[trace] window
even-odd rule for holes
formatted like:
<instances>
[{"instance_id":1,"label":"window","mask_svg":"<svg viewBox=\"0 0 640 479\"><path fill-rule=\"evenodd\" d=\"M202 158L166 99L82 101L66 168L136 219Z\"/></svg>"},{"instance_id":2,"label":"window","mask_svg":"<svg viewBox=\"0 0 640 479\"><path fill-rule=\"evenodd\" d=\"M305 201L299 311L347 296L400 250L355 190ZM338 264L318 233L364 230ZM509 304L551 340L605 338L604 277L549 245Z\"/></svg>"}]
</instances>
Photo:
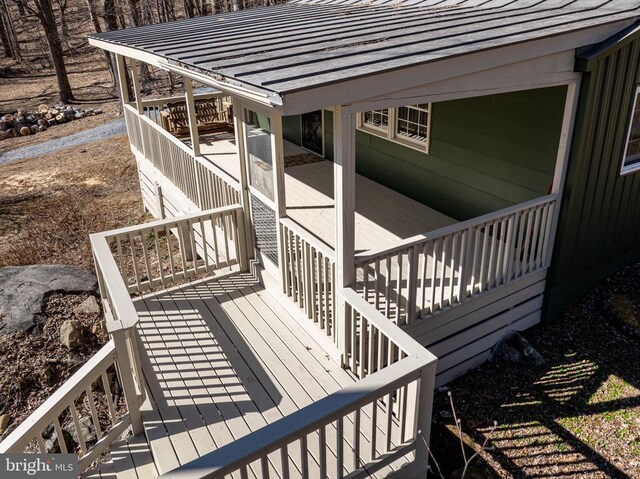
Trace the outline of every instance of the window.
<instances>
[{"instance_id":1,"label":"window","mask_svg":"<svg viewBox=\"0 0 640 479\"><path fill-rule=\"evenodd\" d=\"M364 131L413 148L428 152L429 142L431 104L420 104L419 105L405 106L397 108L374 110L358 114L358 128Z\"/></svg>"},{"instance_id":2,"label":"window","mask_svg":"<svg viewBox=\"0 0 640 479\"><path fill-rule=\"evenodd\" d=\"M635 171L640 170L640 86L638 86L635 91L635 95L627 138L626 145L621 172L623 174Z\"/></svg>"}]
</instances>

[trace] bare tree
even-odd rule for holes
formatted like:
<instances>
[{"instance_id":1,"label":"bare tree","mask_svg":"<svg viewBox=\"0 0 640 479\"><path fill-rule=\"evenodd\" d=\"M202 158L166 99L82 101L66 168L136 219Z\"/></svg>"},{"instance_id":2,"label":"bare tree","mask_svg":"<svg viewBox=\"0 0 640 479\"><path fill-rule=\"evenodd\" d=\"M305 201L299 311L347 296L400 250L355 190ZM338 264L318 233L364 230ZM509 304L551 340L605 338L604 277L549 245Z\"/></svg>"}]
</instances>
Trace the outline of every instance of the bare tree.
<instances>
[{"instance_id":1,"label":"bare tree","mask_svg":"<svg viewBox=\"0 0 640 479\"><path fill-rule=\"evenodd\" d=\"M37 17L43 29L47 42L56 75L60 100L64 103L74 100L74 97L69 80L64 58L64 54L62 44L58 30L51 0L31 0L34 2L29 4L29 0L13 0L16 2L21 2L26 11Z\"/></svg>"},{"instance_id":2,"label":"bare tree","mask_svg":"<svg viewBox=\"0 0 640 479\"><path fill-rule=\"evenodd\" d=\"M6 0L0 0L0 38L1 38L5 55L19 61L22 61L21 49L18 41L14 23L9 8L9 6Z\"/></svg>"}]
</instances>

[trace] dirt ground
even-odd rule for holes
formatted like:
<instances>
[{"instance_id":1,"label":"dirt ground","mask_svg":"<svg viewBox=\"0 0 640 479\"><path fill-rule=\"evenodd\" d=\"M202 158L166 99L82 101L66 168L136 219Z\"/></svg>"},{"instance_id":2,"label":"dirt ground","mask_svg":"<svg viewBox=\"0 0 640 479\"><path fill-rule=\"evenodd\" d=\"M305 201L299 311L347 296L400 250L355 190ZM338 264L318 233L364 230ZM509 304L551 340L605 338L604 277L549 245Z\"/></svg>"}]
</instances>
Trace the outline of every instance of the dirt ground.
<instances>
[{"instance_id":1,"label":"dirt ground","mask_svg":"<svg viewBox=\"0 0 640 479\"><path fill-rule=\"evenodd\" d=\"M486 364L449 385L469 443L476 449L487 438L495 449L481 453L482 477L517 478L611 478L620 479L640 477L640 369L637 364L640 353L640 339L628 328L612 321L610 301L625 303L630 323L638 321L640 310L640 263L604 281L584 298L554 321L543 324L523 334L545 358L548 364L540 368L526 362L515 364ZM432 448L434 453L448 473L460 466L460 447L452 431L452 420L449 414L447 391L437 393L434 410L435 421ZM490 433L494 420L498 423L496 430Z\"/></svg>"}]
</instances>

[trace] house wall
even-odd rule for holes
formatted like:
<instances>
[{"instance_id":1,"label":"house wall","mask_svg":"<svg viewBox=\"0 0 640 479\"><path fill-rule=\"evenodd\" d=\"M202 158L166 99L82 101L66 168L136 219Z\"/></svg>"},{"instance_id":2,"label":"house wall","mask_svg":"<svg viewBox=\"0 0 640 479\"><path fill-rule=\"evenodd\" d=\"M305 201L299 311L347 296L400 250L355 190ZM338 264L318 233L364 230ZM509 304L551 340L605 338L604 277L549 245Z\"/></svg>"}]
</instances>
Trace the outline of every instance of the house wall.
<instances>
[{"instance_id":1,"label":"house wall","mask_svg":"<svg viewBox=\"0 0 640 479\"><path fill-rule=\"evenodd\" d=\"M535 198L548 192L554 171L567 87L557 87L502 94L437 103L432 105L431 145L429 154L361 131L356 135L357 172L457 219L464 220ZM299 116L285 117L283 127L286 139L298 144L300 136ZM328 157L332 158L333 117L331 111L325 111L325 149Z\"/></svg>"},{"instance_id":2,"label":"house wall","mask_svg":"<svg viewBox=\"0 0 640 479\"><path fill-rule=\"evenodd\" d=\"M640 38L636 35L593 59L583 75L579 105L562 203L559 226L545 300L545 317L553 317L572 301L578 299L598 281L640 258L640 172L620 175L627 134L636 85L640 83Z\"/></svg>"}]
</instances>

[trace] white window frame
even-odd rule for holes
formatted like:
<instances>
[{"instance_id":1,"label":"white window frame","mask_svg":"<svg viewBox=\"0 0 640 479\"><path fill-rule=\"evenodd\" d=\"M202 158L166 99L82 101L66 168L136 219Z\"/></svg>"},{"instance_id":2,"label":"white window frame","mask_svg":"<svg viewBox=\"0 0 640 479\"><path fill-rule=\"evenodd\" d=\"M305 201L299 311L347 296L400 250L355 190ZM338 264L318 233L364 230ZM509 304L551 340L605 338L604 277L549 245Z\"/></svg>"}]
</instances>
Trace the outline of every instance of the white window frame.
<instances>
[{"instance_id":1,"label":"white window frame","mask_svg":"<svg viewBox=\"0 0 640 479\"><path fill-rule=\"evenodd\" d=\"M631 134L634 126L633 122L640 95L640 85L637 85L635 89L635 94L630 116L628 130L625 141L621 168L620 173L621 175L628 174L633 172L640 171L640 153L639 153L631 157L626 156L629 147L629 143L631 139ZM630 159L634 163L627 164Z\"/></svg>"},{"instance_id":2,"label":"white window frame","mask_svg":"<svg viewBox=\"0 0 640 479\"><path fill-rule=\"evenodd\" d=\"M426 133L426 140L415 139L397 134L397 108L386 108L388 111L388 126L386 129L371 125L364 122L364 113L357 113L357 128L362 131L417 150L425 153L429 153L431 138L432 104L428 102ZM410 108L415 105L405 105ZM383 107L378 110L383 110Z\"/></svg>"}]
</instances>

